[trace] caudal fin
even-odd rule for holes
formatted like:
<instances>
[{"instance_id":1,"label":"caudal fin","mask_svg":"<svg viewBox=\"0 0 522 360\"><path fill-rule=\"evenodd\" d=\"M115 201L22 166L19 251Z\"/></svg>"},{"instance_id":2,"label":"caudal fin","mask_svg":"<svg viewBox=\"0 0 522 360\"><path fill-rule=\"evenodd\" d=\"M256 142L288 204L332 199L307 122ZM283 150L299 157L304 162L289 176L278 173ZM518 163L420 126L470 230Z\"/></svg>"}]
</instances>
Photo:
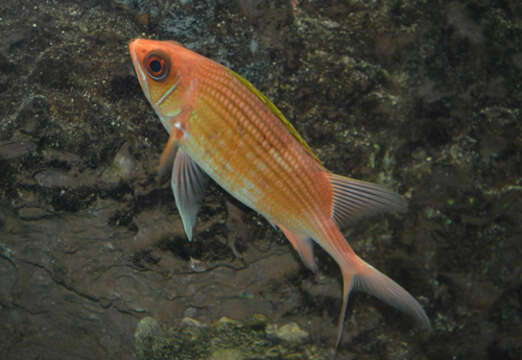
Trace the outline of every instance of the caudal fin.
<instances>
[{"instance_id":1,"label":"caudal fin","mask_svg":"<svg viewBox=\"0 0 522 360\"><path fill-rule=\"evenodd\" d=\"M323 236L319 236L318 243L334 258L341 268L343 279L343 299L342 306L338 321L338 334L336 344L336 350L340 343L349 296L352 289L361 290L376 297L398 309L411 315L425 328L430 328L430 323L428 318L421 306L410 294L394 281L358 257L339 231L340 227L361 217L380 212L393 211L405 211L407 207L407 202L402 196L380 185L366 182L326 172L325 173L331 183L333 194L333 199L330 222L322 225L326 231Z\"/></svg>"},{"instance_id":2,"label":"caudal fin","mask_svg":"<svg viewBox=\"0 0 522 360\"><path fill-rule=\"evenodd\" d=\"M416 299L403 288L394 281L358 257L352 250L343 260L340 265L343 276L343 300L341 310L338 321L338 333L335 350L339 346L343 330L346 310L350 293L352 289L360 290L376 297L401 311L410 314L423 327L429 330L431 329L430 321L422 307Z\"/></svg>"}]
</instances>

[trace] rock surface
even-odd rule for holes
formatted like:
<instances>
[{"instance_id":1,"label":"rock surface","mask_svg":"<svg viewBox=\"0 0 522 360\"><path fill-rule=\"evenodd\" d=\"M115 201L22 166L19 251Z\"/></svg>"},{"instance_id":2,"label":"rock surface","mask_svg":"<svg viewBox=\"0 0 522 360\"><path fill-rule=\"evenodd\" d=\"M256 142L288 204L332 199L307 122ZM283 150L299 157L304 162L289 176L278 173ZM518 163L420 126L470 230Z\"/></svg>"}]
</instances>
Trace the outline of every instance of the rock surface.
<instances>
[{"instance_id":1,"label":"rock surface","mask_svg":"<svg viewBox=\"0 0 522 360\"><path fill-rule=\"evenodd\" d=\"M281 234L211 183L199 216L193 243L187 243L169 188L156 185L157 160L168 137L143 96L131 66L126 45L135 37L174 39L226 65L250 80L281 109L330 171L384 184L405 194L411 200L408 214L375 217L355 224L345 232L357 253L408 289L424 305L433 325L433 334L420 333L406 317L374 299L358 294L352 295L338 359L522 359L521 333L522 239L522 121L519 108L522 101L522 6L519 1L392 1L236 0L232 1L94 0L3 0L0 5L0 277L0 341L1 359L138 359L174 339L186 350L186 359L256 358L260 354L244 352L245 344L279 341L269 357L287 359L326 358L335 341L335 322L340 304L339 272L333 260L318 250L319 276L309 273ZM266 329L300 329L300 346L273 337ZM220 326L229 333L231 343L221 343ZM202 339L214 347L201 352ZM141 332L144 321L151 321L148 332ZM227 316L232 324L214 321Z\"/></svg>"}]
</instances>

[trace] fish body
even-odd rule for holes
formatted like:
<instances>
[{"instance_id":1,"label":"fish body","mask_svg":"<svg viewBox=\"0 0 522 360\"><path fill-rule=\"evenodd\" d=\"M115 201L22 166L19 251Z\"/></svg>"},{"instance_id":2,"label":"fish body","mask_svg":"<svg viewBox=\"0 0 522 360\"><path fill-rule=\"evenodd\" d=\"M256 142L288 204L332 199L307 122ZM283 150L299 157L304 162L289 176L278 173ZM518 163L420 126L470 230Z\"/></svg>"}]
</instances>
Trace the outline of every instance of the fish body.
<instances>
[{"instance_id":1,"label":"fish body","mask_svg":"<svg viewBox=\"0 0 522 360\"><path fill-rule=\"evenodd\" d=\"M339 227L360 217L382 211L404 211L407 203L401 196L379 185L353 179L328 172L314 155L306 143L276 107L247 81L229 69L174 42L137 39L130 43L129 48L134 67L144 93L169 134L169 140L160 160L160 175L172 169L171 183L177 206L182 218L187 235L190 241L197 212L203 198L207 175L234 197L263 216L272 224L280 228L296 250L307 267L314 271L318 270L313 255L313 243L317 244L329 253L339 265L343 278L343 302L338 321L338 333L336 348L340 342L349 293L353 289L359 289L376 296L395 307L412 315L424 326L430 328L429 320L419 303L403 288L357 256L340 231Z\"/></svg>"}]
</instances>

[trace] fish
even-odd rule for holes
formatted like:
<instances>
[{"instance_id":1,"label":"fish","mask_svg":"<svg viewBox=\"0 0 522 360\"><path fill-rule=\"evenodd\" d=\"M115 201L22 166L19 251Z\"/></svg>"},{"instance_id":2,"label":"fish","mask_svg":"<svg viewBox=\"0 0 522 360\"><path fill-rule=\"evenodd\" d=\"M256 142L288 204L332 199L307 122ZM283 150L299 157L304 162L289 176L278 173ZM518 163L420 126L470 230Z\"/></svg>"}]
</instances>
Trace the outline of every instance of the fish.
<instances>
[{"instance_id":1,"label":"fish","mask_svg":"<svg viewBox=\"0 0 522 360\"><path fill-rule=\"evenodd\" d=\"M401 286L358 256L343 235L340 229L363 217L386 211L405 212L408 202L401 195L380 185L335 174L326 169L305 141L277 107L247 80L228 68L183 46L179 42L142 39L135 39L129 43L130 56L142 91L170 136L160 158L159 177L171 176L170 183L187 238L192 241L194 224L210 178L232 196L264 217L268 222L281 230L298 254L307 268L314 272L319 271L314 256L314 246L319 245L337 262L342 275L342 303L337 322L337 337L333 354L341 342L349 296L352 290L363 291L410 315L424 328L430 329L430 321L419 302Z\"/></svg>"}]
</instances>

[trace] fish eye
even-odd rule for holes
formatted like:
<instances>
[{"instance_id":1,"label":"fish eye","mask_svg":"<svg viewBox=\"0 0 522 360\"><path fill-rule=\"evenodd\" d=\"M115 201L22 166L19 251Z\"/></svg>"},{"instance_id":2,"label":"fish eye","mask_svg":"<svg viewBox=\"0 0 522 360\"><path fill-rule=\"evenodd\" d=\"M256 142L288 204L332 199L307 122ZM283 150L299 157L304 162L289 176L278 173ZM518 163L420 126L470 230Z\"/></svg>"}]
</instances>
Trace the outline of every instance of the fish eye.
<instances>
[{"instance_id":1,"label":"fish eye","mask_svg":"<svg viewBox=\"0 0 522 360\"><path fill-rule=\"evenodd\" d=\"M167 56L161 53L154 52L147 55L144 61L144 67L148 75L153 79L157 81L161 81L165 79L168 75L169 71L169 64Z\"/></svg>"}]
</instances>

